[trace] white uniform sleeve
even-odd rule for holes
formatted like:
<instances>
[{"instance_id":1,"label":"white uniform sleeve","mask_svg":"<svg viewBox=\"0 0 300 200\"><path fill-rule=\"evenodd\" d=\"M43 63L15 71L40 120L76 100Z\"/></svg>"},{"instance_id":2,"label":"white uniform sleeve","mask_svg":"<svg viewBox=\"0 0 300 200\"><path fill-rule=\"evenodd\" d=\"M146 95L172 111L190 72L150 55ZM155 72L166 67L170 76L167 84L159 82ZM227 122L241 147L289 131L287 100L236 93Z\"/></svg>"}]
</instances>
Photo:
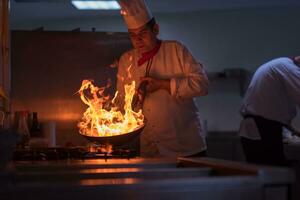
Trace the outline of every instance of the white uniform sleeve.
<instances>
[{"instance_id":1,"label":"white uniform sleeve","mask_svg":"<svg viewBox=\"0 0 300 200\"><path fill-rule=\"evenodd\" d=\"M289 70L289 73L286 73L284 76L284 80L285 78L284 84L288 94L293 101L300 107L300 67L295 66Z\"/></svg>"},{"instance_id":2,"label":"white uniform sleeve","mask_svg":"<svg viewBox=\"0 0 300 200\"><path fill-rule=\"evenodd\" d=\"M179 98L190 98L198 96L203 96L207 94L208 92L208 84L209 84L207 76L205 71L203 68L202 64L197 62L186 47L180 45L177 52L182 66L181 67L183 72L183 76L179 78L172 78L170 82L171 95L176 97Z\"/></svg>"}]
</instances>

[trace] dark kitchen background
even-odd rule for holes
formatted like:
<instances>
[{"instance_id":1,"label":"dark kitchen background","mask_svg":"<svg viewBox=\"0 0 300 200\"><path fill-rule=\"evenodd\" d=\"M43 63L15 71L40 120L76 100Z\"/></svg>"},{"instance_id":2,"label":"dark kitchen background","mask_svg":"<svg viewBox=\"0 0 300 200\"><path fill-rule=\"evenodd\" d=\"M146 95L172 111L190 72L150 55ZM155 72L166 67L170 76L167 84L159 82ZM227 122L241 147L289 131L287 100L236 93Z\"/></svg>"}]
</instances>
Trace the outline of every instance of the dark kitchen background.
<instances>
[{"instance_id":1,"label":"dark kitchen background","mask_svg":"<svg viewBox=\"0 0 300 200\"><path fill-rule=\"evenodd\" d=\"M11 82L12 110L27 110L37 112L42 121L51 120L56 122L57 143L62 145L69 141L76 144L83 144L76 130L76 122L80 119L84 106L81 102L78 95L73 94L78 90L83 79L94 79L99 86L106 83L107 78L114 79L115 70L109 66L121 53L130 47L126 31L126 27L118 11L78 11L67 1L33 0L12 0L10 13L11 47ZM227 143L227 137L234 138L239 127L240 117L239 110L244 90L247 86L247 81L259 65L275 57L293 55L300 51L299 41L300 25L299 2L291 0L287 1L235 1L229 2L188 0L190 1L168 0L160 1L154 0L148 2L160 26L160 38L165 39L174 39L182 41L193 53L196 58L202 63L209 74L211 83L208 96L198 98L197 101L207 133L217 143L219 139L226 138L220 144L228 144L231 150L235 151L236 147L232 147L232 142ZM234 158L238 152L223 152L222 145L216 151L230 158ZM299 127L300 117L294 121L295 126ZM223 147L228 151L228 147Z\"/></svg>"},{"instance_id":2,"label":"dark kitchen background","mask_svg":"<svg viewBox=\"0 0 300 200\"><path fill-rule=\"evenodd\" d=\"M106 166L114 164L102 160L91 164L87 158L93 151L88 152L81 163L75 159L82 158L81 149L90 143L78 133L77 124L86 108L77 93L83 79L93 79L97 86L106 86L108 78L113 82L110 92L114 93L117 69L110 66L131 46L126 27L118 10L114 11L90 10L78 10L67 0L1 0L0 43L0 86L6 94L10 94L10 102L0 97L0 110L7 110L10 103L10 116L19 111L36 112L43 131L52 133L52 146L46 143L41 152L26 150L19 152L23 159L32 162L28 165L17 163L12 171L1 173L1 161L13 156L1 148L10 138L1 133L0 144L0 198L9 199L31 198L33 191L36 199L57 199L57 194L62 195L59 199L78 197L74 199L91 198L130 199L132 190L137 193L140 200L153 191L158 196L149 196L149 199L161 199L160 192L169 199L195 199L197 192L204 192L206 199L291 199L291 185L294 177L292 173L279 169L264 172L259 168L239 165L245 160L237 133L241 118L239 110L248 81L259 66L275 57L300 55L300 0L147 0L148 4L160 26L160 38L182 41L204 66L210 78L209 95L197 98L197 102L206 134L208 160L199 161L198 166L211 168L204 173L187 169L173 169L165 173L169 163L153 163L142 160L142 167L149 168L149 174L138 171L127 171L127 167L133 168L140 167L140 160L126 158L111 168L125 167L121 171L117 171L117 176L124 176L123 171L133 178L118 182L120 177L112 179L113 184L124 184L119 188L107 187L88 190L78 190L74 185L110 184L110 176L115 176L113 171L105 171ZM300 140L284 146L288 159L296 163L297 183L293 191L300 191ZM128 189L140 176L146 180L172 178L172 181L152 184L145 194L138 184ZM34 163L49 159L59 161L58 165ZM202 175L217 177L204 179L199 182L188 179ZM299 113L292 124L300 130L300 118ZM189 161L183 159L173 165L189 166ZM175 188L164 193L164 186L175 183ZM56 187L63 187L67 193L55 191ZM80 172L80 169L93 169L101 171ZM15 198L1 195L3 191L10 195L16 194ZM300 193L294 192L293 200L299 199ZM158 166L162 171L157 170L151 171L153 166ZM10 181L8 187L4 181L8 176ZM89 181L98 177L100 182ZM239 161L235 164L224 160ZM75 164L67 163L74 158ZM104 168L104 177L100 168ZM187 178L180 182L180 177ZM225 159L220 162L215 159ZM249 178L248 174L256 176ZM223 175L230 176L223 179ZM232 177L241 175L245 177Z\"/></svg>"}]
</instances>

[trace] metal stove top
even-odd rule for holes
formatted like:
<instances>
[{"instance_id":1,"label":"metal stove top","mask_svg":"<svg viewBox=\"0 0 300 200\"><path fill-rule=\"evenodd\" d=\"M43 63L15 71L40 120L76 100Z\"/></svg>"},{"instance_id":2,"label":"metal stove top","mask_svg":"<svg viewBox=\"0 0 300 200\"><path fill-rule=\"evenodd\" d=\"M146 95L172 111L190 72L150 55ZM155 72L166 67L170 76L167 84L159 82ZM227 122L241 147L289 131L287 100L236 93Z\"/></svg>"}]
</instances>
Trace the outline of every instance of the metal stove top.
<instances>
[{"instance_id":1,"label":"metal stove top","mask_svg":"<svg viewBox=\"0 0 300 200\"><path fill-rule=\"evenodd\" d=\"M88 147L53 147L49 148L45 147L43 148L37 148L19 149L15 149L13 155L13 160L18 161L34 161L39 160L44 161L59 160L80 159L78 160L93 159L106 159L104 160L116 158L130 159L138 156L138 152L134 150L122 149L113 149L109 151L106 151L102 148L97 149L94 148L92 149Z\"/></svg>"}]
</instances>

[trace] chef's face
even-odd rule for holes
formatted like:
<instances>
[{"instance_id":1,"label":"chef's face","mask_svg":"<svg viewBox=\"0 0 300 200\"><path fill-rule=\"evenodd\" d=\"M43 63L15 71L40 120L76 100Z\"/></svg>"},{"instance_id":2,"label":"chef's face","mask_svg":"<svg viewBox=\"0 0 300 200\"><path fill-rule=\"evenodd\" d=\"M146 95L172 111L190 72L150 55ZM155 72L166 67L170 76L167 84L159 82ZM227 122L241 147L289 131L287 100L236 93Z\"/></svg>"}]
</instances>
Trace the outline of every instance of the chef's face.
<instances>
[{"instance_id":1,"label":"chef's face","mask_svg":"<svg viewBox=\"0 0 300 200\"><path fill-rule=\"evenodd\" d=\"M157 37L159 30L159 28L157 24L152 25L154 26L150 26L148 24L136 29L129 29L129 35L134 48L139 50L140 53L144 53L149 51L153 49L155 46L157 42Z\"/></svg>"}]
</instances>

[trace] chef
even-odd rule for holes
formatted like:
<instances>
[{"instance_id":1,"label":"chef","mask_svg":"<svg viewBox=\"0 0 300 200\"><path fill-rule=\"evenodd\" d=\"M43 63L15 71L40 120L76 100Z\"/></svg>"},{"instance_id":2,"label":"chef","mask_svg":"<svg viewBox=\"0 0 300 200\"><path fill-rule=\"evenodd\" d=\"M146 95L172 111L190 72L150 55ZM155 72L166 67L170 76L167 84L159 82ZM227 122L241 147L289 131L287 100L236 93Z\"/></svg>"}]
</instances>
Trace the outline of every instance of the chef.
<instances>
[{"instance_id":1,"label":"chef","mask_svg":"<svg viewBox=\"0 0 300 200\"><path fill-rule=\"evenodd\" d=\"M291 125L292 120L296 115L296 107L300 105L300 55L292 58L283 57L272 60L264 64L257 69L246 92L241 109L241 113L244 118L241 123L240 130L241 141L247 161L255 163L273 165L287 165L283 149L282 134L282 128L285 127L289 129L293 129ZM298 131L294 130L295 134Z\"/></svg>"},{"instance_id":2,"label":"chef","mask_svg":"<svg viewBox=\"0 0 300 200\"><path fill-rule=\"evenodd\" d=\"M126 23L131 41L134 48L124 53L119 60L117 86L119 93L119 99L124 99L124 84L128 84L134 80L137 84L137 88L141 84L146 84L142 109L147 121L146 126L141 134L141 155L145 157L160 156L174 157L181 156L204 156L206 153L206 146L200 121L200 115L195 103L195 97L208 94L208 78L202 65L195 59L187 48L181 43L177 41L166 41L158 39L159 27L147 6L145 0L121 0L119 3L121 7L121 13ZM131 65L129 77L127 68Z\"/></svg>"}]
</instances>

